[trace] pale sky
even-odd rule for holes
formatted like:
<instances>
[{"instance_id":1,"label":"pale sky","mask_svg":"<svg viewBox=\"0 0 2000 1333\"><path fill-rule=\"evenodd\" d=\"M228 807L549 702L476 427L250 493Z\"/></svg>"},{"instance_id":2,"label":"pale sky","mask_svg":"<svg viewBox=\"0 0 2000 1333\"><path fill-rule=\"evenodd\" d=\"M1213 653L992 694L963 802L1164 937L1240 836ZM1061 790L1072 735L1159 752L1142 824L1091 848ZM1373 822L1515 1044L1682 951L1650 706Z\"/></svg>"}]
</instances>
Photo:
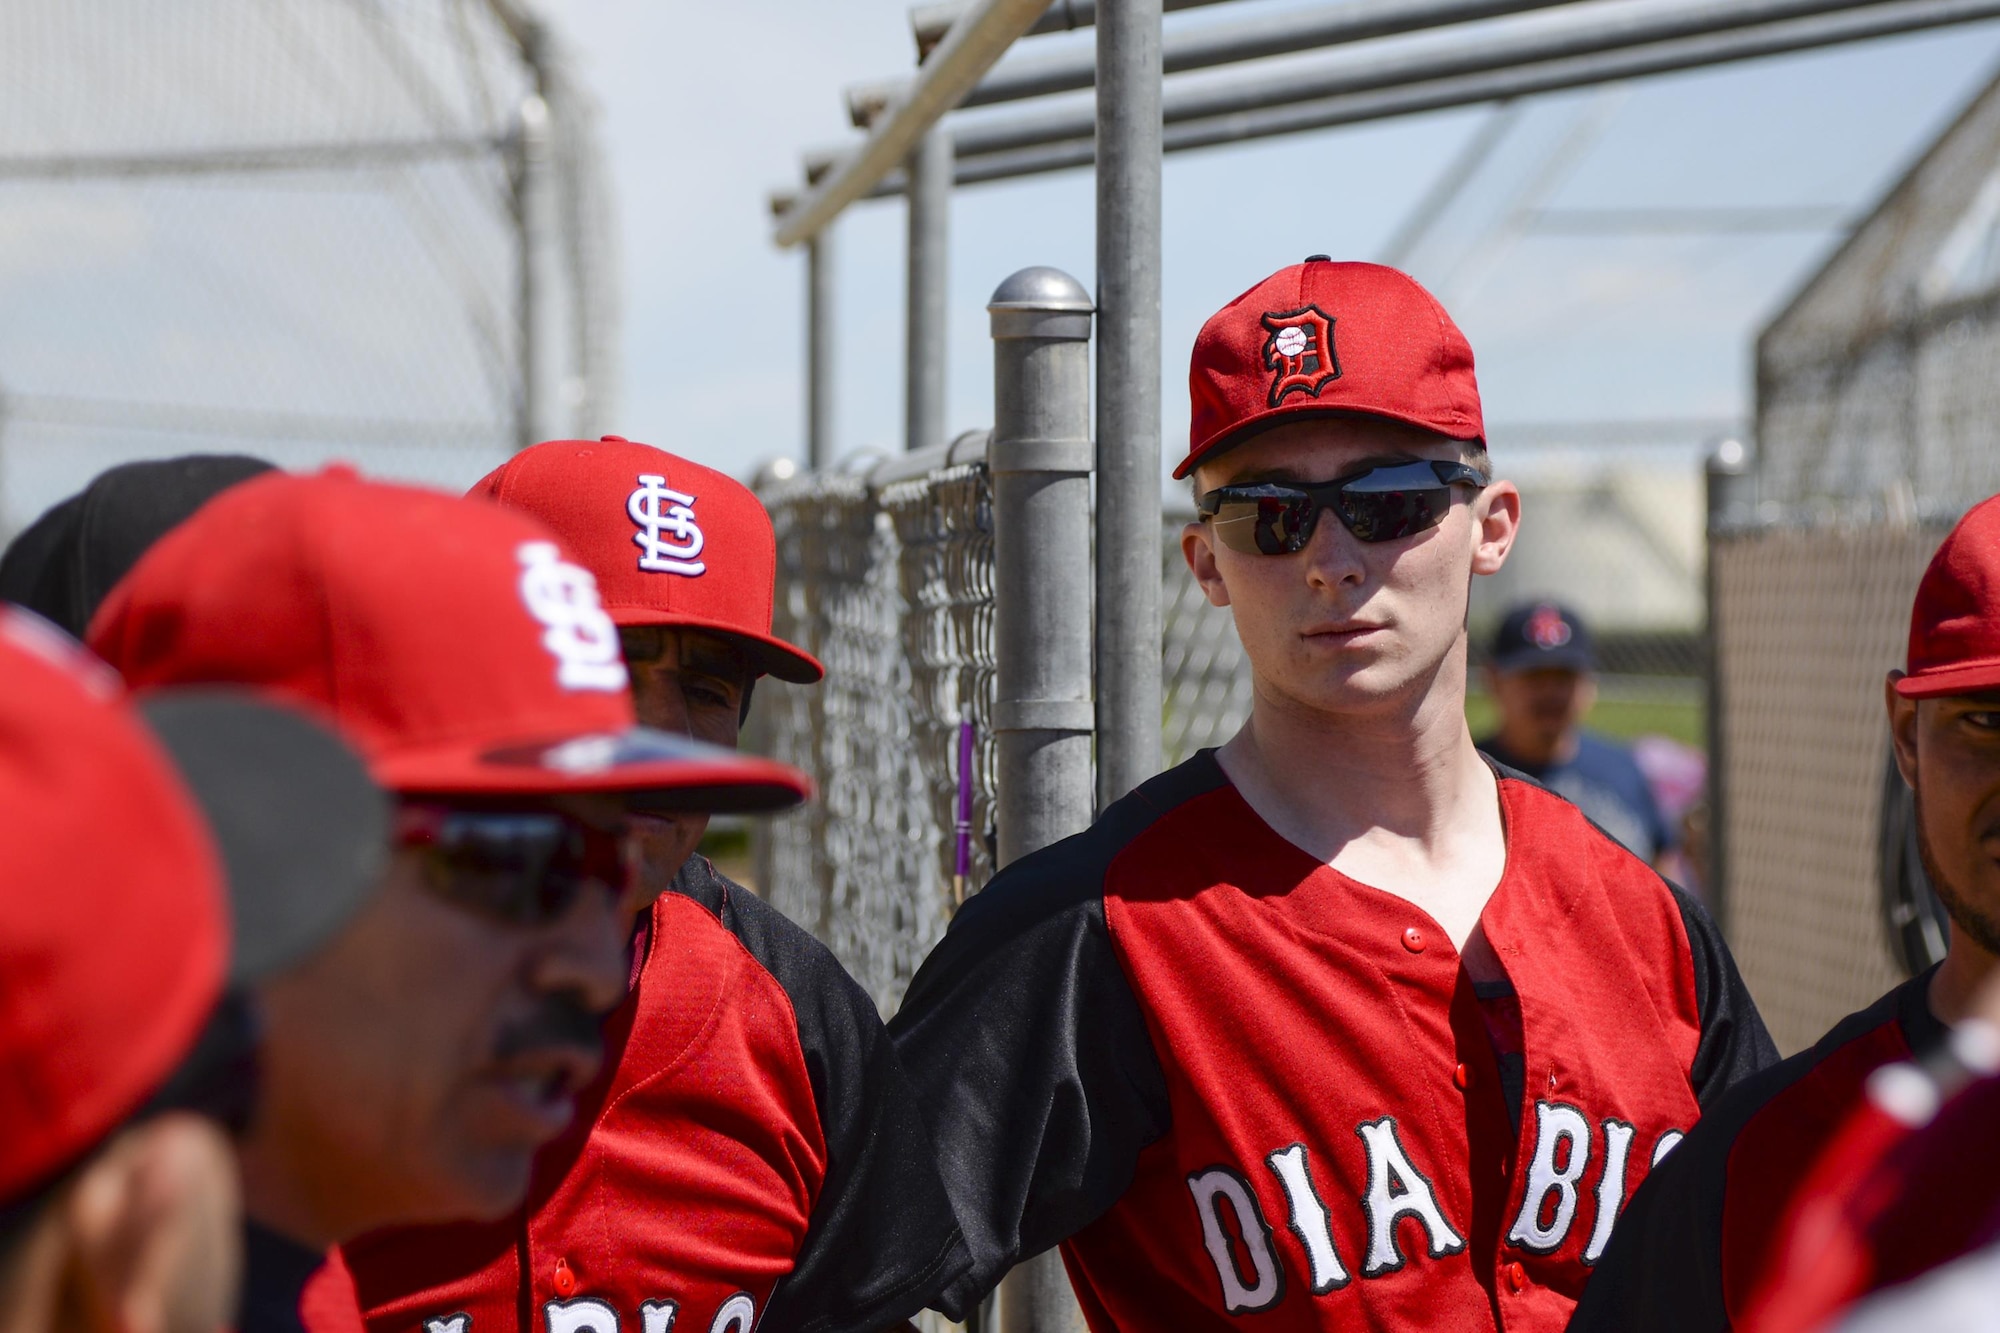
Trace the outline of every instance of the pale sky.
<instances>
[{"instance_id":1,"label":"pale sky","mask_svg":"<svg viewBox=\"0 0 2000 1333\"><path fill-rule=\"evenodd\" d=\"M1598 432L1508 431L1527 423L1738 418L1749 409L1750 338L1834 243L1831 232L1770 236L1551 237L1521 225L1539 208L1799 206L1861 211L1990 74L2000 53L2000 25L1985 25L1537 100L1409 266L1443 298L1472 338L1497 451L1509 438L1591 445ZM802 454L802 257L770 244L766 194L796 181L801 152L848 140L841 89L906 71L913 60L905 0L545 0L600 99L622 230L625 314L622 431L746 476L764 458ZM1271 270L1315 252L1371 259L1488 111L1472 109L1171 157L1166 171L1163 360L1166 455L1186 433L1185 357L1205 316ZM1028 263L1053 263L1092 285L1092 186L1087 172L961 190L952 211L951 429L989 423L990 372L984 301L1002 277ZM840 223L837 453L900 446L903 208L888 201L858 206ZM1242 0L1203 17L1225 16L1285 0Z\"/></svg>"}]
</instances>

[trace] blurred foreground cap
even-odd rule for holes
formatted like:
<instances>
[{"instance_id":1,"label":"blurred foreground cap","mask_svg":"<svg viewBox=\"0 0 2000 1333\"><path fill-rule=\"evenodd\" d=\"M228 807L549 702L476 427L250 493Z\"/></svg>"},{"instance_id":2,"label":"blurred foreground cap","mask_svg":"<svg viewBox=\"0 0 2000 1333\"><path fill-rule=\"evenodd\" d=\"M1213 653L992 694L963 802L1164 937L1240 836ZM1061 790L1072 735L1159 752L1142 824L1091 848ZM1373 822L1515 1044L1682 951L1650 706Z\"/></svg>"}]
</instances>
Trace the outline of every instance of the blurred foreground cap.
<instances>
[{"instance_id":1,"label":"blurred foreground cap","mask_svg":"<svg viewBox=\"0 0 2000 1333\"><path fill-rule=\"evenodd\" d=\"M1912 610L1905 675L1895 686L1899 694L1912 699L2000 690L2000 497L1992 497L1971 509L1957 524L1934 555L1920 583Z\"/></svg>"},{"instance_id":2,"label":"blurred foreground cap","mask_svg":"<svg viewBox=\"0 0 2000 1333\"><path fill-rule=\"evenodd\" d=\"M45 622L22 611L0 608L0 867L8 924L0 936L0 1201L14 1202L75 1162L147 1101L196 1043L223 989L228 947L221 860L199 813L164 752L133 711L114 673Z\"/></svg>"},{"instance_id":3,"label":"blurred foreground cap","mask_svg":"<svg viewBox=\"0 0 2000 1333\"><path fill-rule=\"evenodd\" d=\"M137 688L201 684L238 684L321 715L363 755L376 782L397 792L492 796L598 792L627 793L651 809L768 810L796 804L810 790L807 778L788 767L636 726L616 628L599 603L593 576L569 559L546 528L524 515L414 487L368 481L339 467L311 476L276 473L233 487L157 543L106 600L92 625L91 644Z\"/></svg>"},{"instance_id":4,"label":"blurred foreground cap","mask_svg":"<svg viewBox=\"0 0 2000 1333\"><path fill-rule=\"evenodd\" d=\"M1209 319L1197 336L1190 368L1191 423L1189 452L1173 473L1180 480L1206 458L1261 431L1298 417L1350 413L1388 418L1459 440L1484 440L1484 427L1471 347L1437 300L1411 278L1392 267L1313 256L1258 283Z\"/></svg>"},{"instance_id":5,"label":"blurred foreground cap","mask_svg":"<svg viewBox=\"0 0 2000 1333\"><path fill-rule=\"evenodd\" d=\"M594 576L605 608L620 627L655 625L701 629L738 642L755 671L795 683L818 682L825 672L816 658L770 633L777 551L770 517L753 492L727 475L647 445L608 435L597 441L553 440L522 450L475 485L469 493L533 515L551 528Z\"/></svg>"}]
</instances>

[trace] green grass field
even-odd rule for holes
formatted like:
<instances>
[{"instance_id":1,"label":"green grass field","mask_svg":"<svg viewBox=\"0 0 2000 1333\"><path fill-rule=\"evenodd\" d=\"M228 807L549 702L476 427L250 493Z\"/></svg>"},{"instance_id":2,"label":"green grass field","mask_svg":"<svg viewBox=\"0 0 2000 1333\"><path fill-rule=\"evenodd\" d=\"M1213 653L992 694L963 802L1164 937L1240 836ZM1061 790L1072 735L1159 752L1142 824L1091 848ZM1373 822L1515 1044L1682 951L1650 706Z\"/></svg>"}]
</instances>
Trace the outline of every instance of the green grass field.
<instances>
[{"instance_id":1,"label":"green grass field","mask_svg":"<svg viewBox=\"0 0 2000 1333\"><path fill-rule=\"evenodd\" d=\"M1699 694L1684 698L1665 695L1600 697L1585 724L1599 733L1626 740L1643 735L1661 735L1698 748L1705 747L1704 710ZM1467 697L1467 718L1475 737L1487 735L1494 726L1494 708L1488 696L1475 692Z\"/></svg>"}]
</instances>

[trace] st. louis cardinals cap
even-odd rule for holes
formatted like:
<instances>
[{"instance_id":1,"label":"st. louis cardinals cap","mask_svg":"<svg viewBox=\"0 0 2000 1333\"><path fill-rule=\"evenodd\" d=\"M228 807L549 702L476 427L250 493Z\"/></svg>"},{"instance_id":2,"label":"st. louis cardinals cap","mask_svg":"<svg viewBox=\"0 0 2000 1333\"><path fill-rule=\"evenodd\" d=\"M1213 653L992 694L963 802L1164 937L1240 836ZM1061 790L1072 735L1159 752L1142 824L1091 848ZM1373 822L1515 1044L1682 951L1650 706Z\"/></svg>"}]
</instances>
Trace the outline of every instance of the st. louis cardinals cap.
<instances>
[{"instance_id":1,"label":"st. louis cardinals cap","mask_svg":"<svg viewBox=\"0 0 2000 1333\"><path fill-rule=\"evenodd\" d=\"M1459 440L1484 440L1484 427L1470 344L1436 300L1409 276L1385 266L1312 257L1259 282L1209 319L1196 339L1190 367L1191 424L1189 453L1173 473L1181 479L1209 455L1284 421L1314 414L1357 413L1399 421Z\"/></svg>"},{"instance_id":2,"label":"st. louis cardinals cap","mask_svg":"<svg viewBox=\"0 0 2000 1333\"><path fill-rule=\"evenodd\" d=\"M0 1168L0 1202L13 1203L73 1165L152 1096L196 1043L223 990L229 944L220 860L195 805L166 756L132 709L115 674L47 623L18 610L0 609L0 877L7 899L7 924L0 937Z\"/></svg>"},{"instance_id":3,"label":"st. louis cardinals cap","mask_svg":"<svg viewBox=\"0 0 2000 1333\"><path fill-rule=\"evenodd\" d=\"M273 473L229 489L159 541L107 598L91 627L91 644L137 689L200 684L238 684L322 715L363 755L376 782L396 792L471 796L531 795L598 791L630 794L650 807L764 811L796 804L810 789L804 776L785 766L636 726L616 629L599 603L593 578L568 557L548 529L523 515L417 488L367 481L342 467L309 476Z\"/></svg>"},{"instance_id":4,"label":"st. louis cardinals cap","mask_svg":"<svg viewBox=\"0 0 2000 1333\"><path fill-rule=\"evenodd\" d=\"M597 441L554 440L525 449L477 483L468 494L530 513L550 527L595 577L605 608L621 627L656 625L695 628L720 634L741 645L755 670L795 684L818 682L825 672L817 659L770 633L777 551L770 517L750 489L726 475L648 445L608 435Z\"/></svg>"},{"instance_id":5,"label":"st. louis cardinals cap","mask_svg":"<svg viewBox=\"0 0 2000 1333\"><path fill-rule=\"evenodd\" d=\"M0 555L0 598L32 609L77 638L83 638L93 612L110 589L155 541L224 489L273 469L270 463L245 455L191 455L121 464L100 474L82 491L49 509Z\"/></svg>"},{"instance_id":6,"label":"st. louis cardinals cap","mask_svg":"<svg viewBox=\"0 0 2000 1333\"><path fill-rule=\"evenodd\" d=\"M1919 585L1912 612L1905 675L1895 685L1900 695L1916 699L2000 690L2000 498L1983 500L1963 517L1936 552Z\"/></svg>"}]
</instances>

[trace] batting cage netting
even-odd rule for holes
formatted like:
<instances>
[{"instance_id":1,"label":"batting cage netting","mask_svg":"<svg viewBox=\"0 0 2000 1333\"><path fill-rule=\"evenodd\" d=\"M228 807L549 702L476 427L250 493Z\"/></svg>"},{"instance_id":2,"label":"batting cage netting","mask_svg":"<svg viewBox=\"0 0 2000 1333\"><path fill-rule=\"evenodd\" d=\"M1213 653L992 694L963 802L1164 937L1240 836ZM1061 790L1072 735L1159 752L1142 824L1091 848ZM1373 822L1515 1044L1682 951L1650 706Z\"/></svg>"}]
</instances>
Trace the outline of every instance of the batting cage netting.
<instances>
[{"instance_id":1,"label":"batting cage netting","mask_svg":"<svg viewBox=\"0 0 2000 1333\"><path fill-rule=\"evenodd\" d=\"M527 440L561 432L592 436L616 388L617 318L611 216L593 106L556 41L514 0L194 0L162 6L134 0L20 0L0 8L0 540L106 467L135 457L239 449L296 468L338 455L373 473L463 487Z\"/></svg>"},{"instance_id":2,"label":"batting cage netting","mask_svg":"<svg viewBox=\"0 0 2000 1333\"><path fill-rule=\"evenodd\" d=\"M1756 494L1710 535L1724 784L1727 932L1746 977L1782 1049L1797 1050L1906 973L1940 957L1942 937L1907 840L1907 792L1890 768L1883 675L1903 662L1912 593L1949 523L2000 486L2000 127L2000 83L1993 85L1943 136L1760 339Z\"/></svg>"}]
</instances>

